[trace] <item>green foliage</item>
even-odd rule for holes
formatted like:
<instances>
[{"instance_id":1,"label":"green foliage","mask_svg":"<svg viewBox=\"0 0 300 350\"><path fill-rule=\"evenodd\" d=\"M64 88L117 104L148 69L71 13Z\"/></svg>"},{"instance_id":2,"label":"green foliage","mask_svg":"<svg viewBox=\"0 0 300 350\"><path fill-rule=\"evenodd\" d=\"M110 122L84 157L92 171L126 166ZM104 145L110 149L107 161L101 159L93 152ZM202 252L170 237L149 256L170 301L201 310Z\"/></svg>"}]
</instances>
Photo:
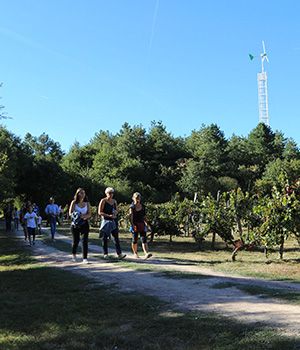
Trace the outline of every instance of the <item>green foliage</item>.
<instances>
[{"instance_id":1,"label":"green foliage","mask_svg":"<svg viewBox=\"0 0 300 350\"><path fill-rule=\"evenodd\" d=\"M29 199L38 203L41 208L45 206L50 196L54 196L59 204L64 205L72 200L76 188L81 187L85 188L92 205L97 206L104 193L105 186L113 186L116 191L116 200L125 204L120 206L120 217L124 227L128 227L128 205L134 191L141 192L148 208L148 215L156 234L178 235L191 231L199 243L210 233L217 234L227 243L232 244L238 238L245 244L253 242L271 247L282 244L288 235L293 234L300 237L300 220L297 215L299 191L300 157L299 149L293 140L285 138L282 133L273 131L264 124L260 124L246 137L233 136L228 140L217 125L203 126L186 138L174 137L161 122L153 122L149 130L140 125L131 126L126 122L116 135L106 131L98 131L88 144L82 146L76 141L66 154L62 150L60 144L44 133L37 137L27 133L23 141L4 128L0 127L0 202L10 198ZM285 188L288 184L293 189L294 196L285 197ZM199 196L197 204L191 201L196 191ZM278 188L276 195L273 189L274 186ZM94 218L97 223L96 208Z\"/></svg>"},{"instance_id":2,"label":"green foliage","mask_svg":"<svg viewBox=\"0 0 300 350\"><path fill-rule=\"evenodd\" d=\"M232 234L232 230L234 225L234 213L232 209L229 204L228 197L228 193L219 193L216 199L211 195L206 196L203 201L199 203L201 212L204 218L203 220L205 224L203 230L197 232L195 237L198 241L205 238L210 233L217 234L227 243L233 243L234 239Z\"/></svg>"},{"instance_id":3,"label":"green foliage","mask_svg":"<svg viewBox=\"0 0 300 350\"><path fill-rule=\"evenodd\" d=\"M4 110L5 106L0 104L0 120L9 119L10 119L12 118L8 116L6 112L4 112ZM0 83L0 87L4 86L3 85L3 83ZM0 98L1 100L1 96Z\"/></svg>"},{"instance_id":4,"label":"green foliage","mask_svg":"<svg viewBox=\"0 0 300 350\"><path fill-rule=\"evenodd\" d=\"M293 231L293 211L299 209L299 203L294 194L290 195L281 192L274 188L270 197L264 197L254 208L254 212L258 214L262 219L262 224L256 228L256 231L262 244L267 247L273 247L277 245L283 244L284 240L288 238L289 234Z\"/></svg>"},{"instance_id":5,"label":"green foliage","mask_svg":"<svg viewBox=\"0 0 300 350\"><path fill-rule=\"evenodd\" d=\"M0 202L15 195L15 191L17 184L17 179L19 167L18 164L18 157L20 145L20 140L5 128L0 126Z\"/></svg>"},{"instance_id":6,"label":"green foliage","mask_svg":"<svg viewBox=\"0 0 300 350\"><path fill-rule=\"evenodd\" d=\"M224 134L217 125L213 124L209 126L204 126L198 131L193 131L190 137L188 137L186 141L187 147L191 155L190 159L186 162L182 172L182 177L178 183L181 190L185 193L191 195L195 192L198 192L206 194L210 192L216 194L217 190L220 189L220 184L218 178L227 174L227 168L226 164L228 160L227 146L228 142L225 138Z\"/></svg>"},{"instance_id":7,"label":"green foliage","mask_svg":"<svg viewBox=\"0 0 300 350\"><path fill-rule=\"evenodd\" d=\"M64 154L59 143L51 139L47 134L43 133L38 137L33 137L30 133L26 133L24 140L24 146L28 148L29 152L33 155L38 158L45 158L51 160L55 162L59 162L62 158Z\"/></svg>"},{"instance_id":8,"label":"green foliage","mask_svg":"<svg viewBox=\"0 0 300 350\"><path fill-rule=\"evenodd\" d=\"M151 225L153 232L159 235L170 235L170 240L173 235L178 235L181 233L180 228L180 223L178 219L178 214L177 210L180 202L176 201L172 201L160 204L151 204L147 203L147 217Z\"/></svg>"}]
</instances>

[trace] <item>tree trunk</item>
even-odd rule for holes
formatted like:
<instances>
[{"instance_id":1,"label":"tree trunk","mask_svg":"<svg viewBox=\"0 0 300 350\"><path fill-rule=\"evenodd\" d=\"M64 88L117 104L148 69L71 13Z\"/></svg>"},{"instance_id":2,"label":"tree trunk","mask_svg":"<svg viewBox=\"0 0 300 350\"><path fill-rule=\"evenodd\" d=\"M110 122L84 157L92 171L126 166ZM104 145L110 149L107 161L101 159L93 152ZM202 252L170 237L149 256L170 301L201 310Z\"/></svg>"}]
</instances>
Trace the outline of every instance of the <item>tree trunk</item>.
<instances>
[{"instance_id":1,"label":"tree trunk","mask_svg":"<svg viewBox=\"0 0 300 350\"><path fill-rule=\"evenodd\" d=\"M237 225L240 237L242 237L243 231L241 220L240 218L236 218L237 222Z\"/></svg>"},{"instance_id":2,"label":"tree trunk","mask_svg":"<svg viewBox=\"0 0 300 350\"><path fill-rule=\"evenodd\" d=\"M284 236L282 236L281 239L280 250L279 248L280 257L281 261L283 258L284 244Z\"/></svg>"},{"instance_id":3,"label":"tree trunk","mask_svg":"<svg viewBox=\"0 0 300 350\"><path fill-rule=\"evenodd\" d=\"M154 231L151 231L149 236L148 234L148 238L150 235L150 238L149 243L153 243L154 237Z\"/></svg>"},{"instance_id":4,"label":"tree trunk","mask_svg":"<svg viewBox=\"0 0 300 350\"><path fill-rule=\"evenodd\" d=\"M264 250L265 257L267 260L268 256L268 249L265 245Z\"/></svg>"},{"instance_id":5,"label":"tree trunk","mask_svg":"<svg viewBox=\"0 0 300 350\"><path fill-rule=\"evenodd\" d=\"M244 249L244 244L242 240L240 239L241 240L237 240L233 242L232 242L234 246L234 249L232 253L232 260L233 262L236 261L236 258L238 251Z\"/></svg>"},{"instance_id":6,"label":"tree trunk","mask_svg":"<svg viewBox=\"0 0 300 350\"><path fill-rule=\"evenodd\" d=\"M190 222L188 217L185 227L185 237L189 237L190 233Z\"/></svg>"},{"instance_id":7,"label":"tree trunk","mask_svg":"<svg viewBox=\"0 0 300 350\"><path fill-rule=\"evenodd\" d=\"M232 257L231 255L232 259L233 262L236 261L236 257L237 253L240 248L235 248L232 253Z\"/></svg>"},{"instance_id":8,"label":"tree trunk","mask_svg":"<svg viewBox=\"0 0 300 350\"><path fill-rule=\"evenodd\" d=\"M211 246L211 250L212 248L214 251L215 247L215 244L216 234L214 231L213 233Z\"/></svg>"}]
</instances>

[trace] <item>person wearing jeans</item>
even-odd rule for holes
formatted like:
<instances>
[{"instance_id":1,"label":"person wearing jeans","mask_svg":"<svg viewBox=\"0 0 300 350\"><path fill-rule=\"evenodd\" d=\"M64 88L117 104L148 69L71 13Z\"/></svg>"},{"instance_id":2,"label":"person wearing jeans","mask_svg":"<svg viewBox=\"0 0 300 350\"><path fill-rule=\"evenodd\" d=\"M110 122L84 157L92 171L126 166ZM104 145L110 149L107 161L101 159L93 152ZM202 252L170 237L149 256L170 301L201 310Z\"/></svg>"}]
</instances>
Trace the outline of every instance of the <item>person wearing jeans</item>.
<instances>
[{"instance_id":1,"label":"person wearing jeans","mask_svg":"<svg viewBox=\"0 0 300 350\"><path fill-rule=\"evenodd\" d=\"M75 194L74 199L71 203L69 211L69 214L72 220L71 226L71 230L73 238L72 251L72 260L76 263L76 255L78 246L80 239L80 235L82 239L83 263L88 263L87 257L88 255L88 247L89 225L88 220L91 216L90 204L83 188L78 188Z\"/></svg>"},{"instance_id":2,"label":"person wearing jeans","mask_svg":"<svg viewBox=\"0 0 300 350\"><path fill-rule=\"evenodd\" d=\"M55 234L56 230L56 223L57 217L59 214L59 209L57 203L56 205L53 197L51 197L48 204L45 209L45 212L49 219L51 234L52 240L54 241Z\"/></svg>"},{"instance_id":3,"label":"person wearing jeans","mask_svg":"<svg viewBox=\"0 0 300 350\"><path fill-rule=\"evenodd\" d=\"M112 235L114 239L116 252L119 258L122 259L126 257L126 255L122 253L120 245L119 236L118 222L117 217L118 212L117 209L117 202L113 197L114 193L114 189L112 187L108 187L105 191L106 197L101 200L98 207L98 213L102 219L100 229L100 237L102 237L102 242L104 258L108 258L108 241Z\"/></svg>"},{"instance_id":4,"label":"person wearing jeans","mask_svg":"<svg viewBox=\"0 0 300 350\"><path fill-rule=\"evenodd\" d=\"M119 235L118 222L114 220L111 220L103 219L101 223L100 230L100 234L102 238L103 244L102 246L103 248L104 257L106 258L108 255L108 243L111 238L111 235L114 239L115 247L118 257L123 258L122 252L119 239Z\"/></svg>"}]
</instances>

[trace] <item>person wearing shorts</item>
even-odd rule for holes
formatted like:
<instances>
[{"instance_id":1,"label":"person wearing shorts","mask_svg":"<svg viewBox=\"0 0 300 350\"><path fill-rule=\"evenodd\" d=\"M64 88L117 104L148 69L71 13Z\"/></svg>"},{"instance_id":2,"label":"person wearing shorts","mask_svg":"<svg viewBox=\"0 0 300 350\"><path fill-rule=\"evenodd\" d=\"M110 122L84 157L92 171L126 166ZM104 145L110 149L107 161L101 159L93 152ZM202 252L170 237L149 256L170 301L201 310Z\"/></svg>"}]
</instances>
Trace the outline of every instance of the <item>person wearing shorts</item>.
<instances>
[{"instance_id":1,"label":"person wearing shorts","mask_svg":"<svg viewBox=\"0 0 300 350\"><path fill-rule=\"evenodd\" d=\"M150 226L147 221L146 216L146 211L145 207L141 202L141 194L137 192L134 193L132 198L133 202L130 207L130 217L132 237L132 250L136 258L139 258L138 251L138 239L139 235L142 243L142 247L145 254L146 259L151 258L152 254L148 252L147 235L147 230L150 230Z\"/></svg>"},{"instance_id":2,"label":"person wearing shorts","mask_svg":"<svg viewBox=\"0 0 300 350\"><path fill-rule=\"evenodd\" d=\"M29 205L28 210L24 216L24 219L27 229L29 244L30 247L31 245L31 244L35 245L35 233L37 226L37 216L35 212L33 212L33 209L31 205L30 207ZM31 239L32 236L32 241Z\"/></svg>"}]
</instances>

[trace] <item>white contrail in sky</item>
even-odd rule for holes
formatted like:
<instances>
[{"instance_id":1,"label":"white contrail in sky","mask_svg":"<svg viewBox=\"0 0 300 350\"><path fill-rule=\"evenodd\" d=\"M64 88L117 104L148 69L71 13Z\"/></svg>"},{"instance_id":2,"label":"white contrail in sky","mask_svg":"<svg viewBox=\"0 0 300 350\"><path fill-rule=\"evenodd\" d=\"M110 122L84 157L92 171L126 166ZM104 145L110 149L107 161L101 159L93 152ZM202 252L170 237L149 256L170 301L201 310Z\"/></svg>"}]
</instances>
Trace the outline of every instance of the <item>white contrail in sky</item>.
<instances>
[{"instance_id":1,"label":"white contrail in sky","mask_svg":"<svg viewBox=\"0 0 300 350\"><path fill-rule=\"evenodd\" d=\"M159 6L159 0L156 0L155 8L154 11L153 15L152 24L151 33L149 43L148 52L152 51L151 50L154 36L156 24L158 14Z\"/></svg>"}]
</instances>

